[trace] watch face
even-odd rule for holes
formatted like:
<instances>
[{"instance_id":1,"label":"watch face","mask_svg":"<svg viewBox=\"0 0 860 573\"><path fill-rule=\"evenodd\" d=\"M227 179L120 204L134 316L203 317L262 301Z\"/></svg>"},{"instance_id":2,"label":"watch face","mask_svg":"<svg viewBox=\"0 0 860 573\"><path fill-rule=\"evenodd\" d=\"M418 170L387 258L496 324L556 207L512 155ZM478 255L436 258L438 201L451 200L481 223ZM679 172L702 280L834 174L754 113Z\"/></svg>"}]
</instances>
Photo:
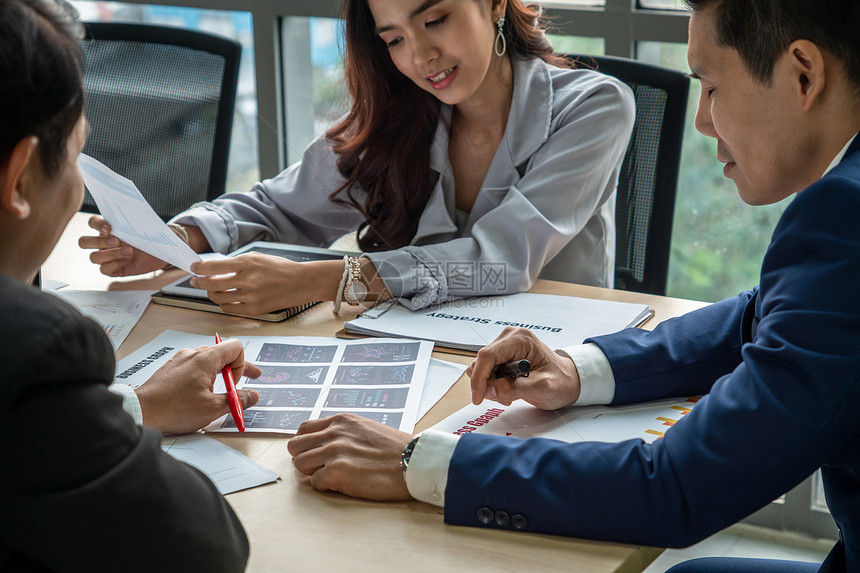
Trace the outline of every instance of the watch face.
<instances>
[{"instance_id":1,"label":"watch face","mask_svg":"<svg viewBox=\"0 0 860 573\"><path fill-rule=\"evenodd\" d=\"M368 296L368 289L367 285L359 281L350 281L345 288L345 297L347 301L353 304L357 304L363 301Z\"/></svg>"}]
</instances>

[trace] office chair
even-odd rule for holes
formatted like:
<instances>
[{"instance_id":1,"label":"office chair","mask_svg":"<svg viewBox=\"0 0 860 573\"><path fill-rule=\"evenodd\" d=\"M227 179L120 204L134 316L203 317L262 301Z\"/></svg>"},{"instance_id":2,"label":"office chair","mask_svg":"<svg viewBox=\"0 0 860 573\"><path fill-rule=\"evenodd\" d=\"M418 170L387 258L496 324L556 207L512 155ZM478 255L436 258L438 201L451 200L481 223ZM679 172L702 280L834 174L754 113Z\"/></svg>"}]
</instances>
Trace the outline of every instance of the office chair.
<instances>
[{"instance_id":1,"label":"office chair","mask_svg":"<svg viewBox=\"0 0 860 573\"><path fill-rule=\"evenodd\" d=\"M667 281L672 225L682 142L689 89L689 77L682 72L630 59L606 56L569 56L581 67L592 68L625 82L635 92L636 116L630 142L621 167L616 202L616 251L615 288L660 295L664 295Z\"/></svg>"},{"instance_id":2,"label":"office chair","mask_svg":"<svg viewBox=\"0 0 860 573\"><path fill-rule=\"evenodd\" d=\"M230 140L237 88L241 45L233 40L187 29L138 24L108 23L86 23L87 36L82 44L85 58L84 79L86 117L93 128L83 151L134 182L159 216L166 220L198 201L214 199L225 191ZM82 210L98 212L94 200L87 191Z\"/></svg>"}]
</instances>

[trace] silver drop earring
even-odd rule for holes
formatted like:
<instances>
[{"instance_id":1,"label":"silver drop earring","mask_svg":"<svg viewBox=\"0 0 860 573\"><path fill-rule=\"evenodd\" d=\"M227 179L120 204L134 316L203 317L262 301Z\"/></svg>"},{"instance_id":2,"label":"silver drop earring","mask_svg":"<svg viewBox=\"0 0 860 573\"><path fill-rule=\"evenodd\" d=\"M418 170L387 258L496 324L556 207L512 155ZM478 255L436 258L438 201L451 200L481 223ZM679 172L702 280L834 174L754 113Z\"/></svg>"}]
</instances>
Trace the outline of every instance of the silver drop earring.
<instances>
[{"instance_id":1,"label":"silver drop earring","mask_svg":"<svg viewBox=\"0 0 860 573\"><path fill-rule=\"evenodd\" d=\"M497 26L498 32L494 42L494 51L496 55L500 57L504 55L506 51L507 46L505 37L503 32L503 28L505 20L505 18L501 16L497 22Z\"/></svg>"}]
</instances>

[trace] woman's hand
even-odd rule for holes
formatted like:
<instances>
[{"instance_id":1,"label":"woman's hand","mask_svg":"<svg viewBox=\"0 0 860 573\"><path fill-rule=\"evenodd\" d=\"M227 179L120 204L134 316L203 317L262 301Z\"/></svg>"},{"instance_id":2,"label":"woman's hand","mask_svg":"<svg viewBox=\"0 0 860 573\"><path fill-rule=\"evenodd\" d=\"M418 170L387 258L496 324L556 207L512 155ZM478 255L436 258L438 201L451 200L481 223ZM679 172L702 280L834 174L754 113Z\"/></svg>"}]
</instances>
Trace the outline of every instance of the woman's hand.
<instances>
[{"instance_id":1,"label":"woman's hand","mask_svg":"<svg viewBox=\"0 0 860 573\"><path fill-rule=\"evenodd\" d=\"M300 263L279 257L255 253L248 253L231 258L193 263L191 270L198 275L191 280L191 286L208 291L208 297L228 313L254 316L310 302L333 299L343 270L343 261L319 261Z\"/></svg>"},{"instance_id":2,"label":"woman's hand","mask_svg":"<svg viewBox=\"0 0 860 573\"><path fill-rule=\"evenodd\" d=\"M553 351L536 337L530 329L506 327L495 341L481 349L466 371L471 380L472 402L479 405L485 398L509 406L514 400L521 399L541 409L552 410L571 405L579 398L581 388L578 373L572 360ZM532 363L529 377L507 378L495 378L494 371L498 366L507 362L526 358Z\"/></svg>"},{"instance_id":3,"label":"woman's hand","mask_svg":"<svg viewBox=\"0 0 860 573\"><path fill-rule=\"evenodd\" d=\"M82 249L98 249L90 255L90 260L99 266L102 274L113 277L119 277L136 275L157 270L165 267L166 263L121 241L111 234L111 226L104 218L98 215L93 215L88 222L89 227L99 232L98 236L80 236L78 243Z\"/></svg>"}]
</instances>

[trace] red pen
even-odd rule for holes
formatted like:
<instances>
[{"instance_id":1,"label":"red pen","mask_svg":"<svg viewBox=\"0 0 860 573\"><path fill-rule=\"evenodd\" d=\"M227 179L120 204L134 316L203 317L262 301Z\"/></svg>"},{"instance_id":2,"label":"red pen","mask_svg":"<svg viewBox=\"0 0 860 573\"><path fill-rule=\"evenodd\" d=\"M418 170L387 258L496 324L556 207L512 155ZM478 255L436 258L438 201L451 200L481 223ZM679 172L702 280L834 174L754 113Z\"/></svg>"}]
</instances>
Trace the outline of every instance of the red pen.
<instances>
[{"instance_id":1,"label":"red pen","mask_svg":"<svg viewBox=\"0 0 860 573\"><path fill-rule=\"evenodd\" d=\"M244 433L245 429L243 410L236 390L232 369L228 363L222 370L222 375L227 392L227 395L230 411L239 431ZM216 344L221 343L221 338L217 332L215 338Z\"/></svg>"}]
</instances>

